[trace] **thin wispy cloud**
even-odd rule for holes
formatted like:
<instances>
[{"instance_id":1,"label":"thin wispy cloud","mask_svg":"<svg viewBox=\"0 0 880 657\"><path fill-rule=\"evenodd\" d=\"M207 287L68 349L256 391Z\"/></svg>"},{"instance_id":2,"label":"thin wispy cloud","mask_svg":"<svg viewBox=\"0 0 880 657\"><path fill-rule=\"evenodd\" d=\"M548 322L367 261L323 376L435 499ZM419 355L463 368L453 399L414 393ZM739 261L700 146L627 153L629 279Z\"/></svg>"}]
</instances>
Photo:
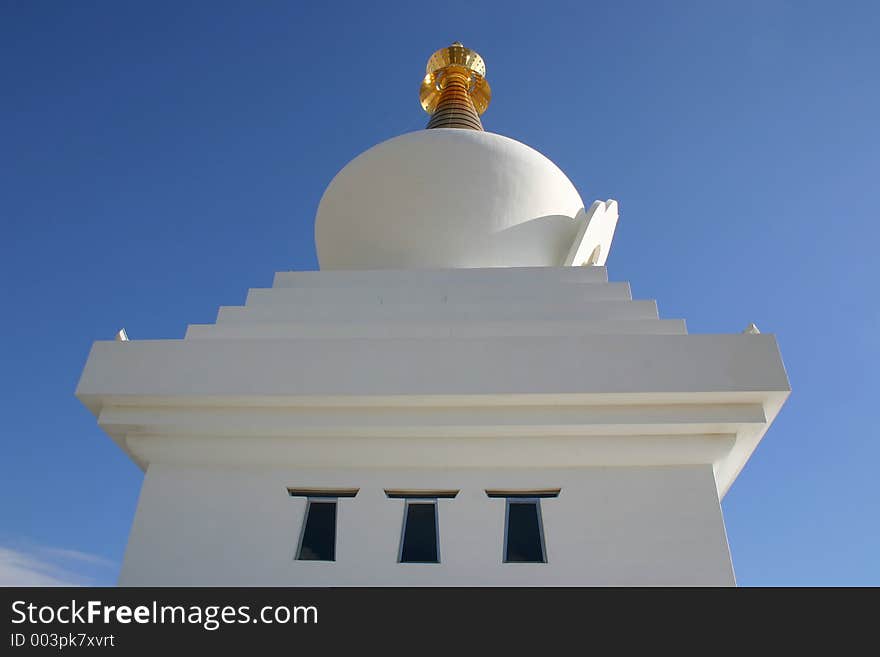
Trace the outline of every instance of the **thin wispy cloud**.
<instances>
[{"instance_id":1,"label":"thin wispy cloud","mask_svg":"<svg viewBox=\"0 0 880 657\"><path fill-rule=\"evenodd\" d=\"M72 549L52 547L44 547L41 551L45 554L58 559L78 562L92 564L109 568L116 568L115 562L100 556Z\"/></svg>"},{"instance_id":2,"label":"thin wispy cloud","mask_svg":"<svg viewBox=\"0 0 880 657\"><path fill-rule=\"evenodd\" d=\"M62 586L91 586L112 584L115 577L117 565L104 557L72 549L46 546L24 546L0 545L0 587L33 586L55 587Z\"/></svg>"}]
</instances>

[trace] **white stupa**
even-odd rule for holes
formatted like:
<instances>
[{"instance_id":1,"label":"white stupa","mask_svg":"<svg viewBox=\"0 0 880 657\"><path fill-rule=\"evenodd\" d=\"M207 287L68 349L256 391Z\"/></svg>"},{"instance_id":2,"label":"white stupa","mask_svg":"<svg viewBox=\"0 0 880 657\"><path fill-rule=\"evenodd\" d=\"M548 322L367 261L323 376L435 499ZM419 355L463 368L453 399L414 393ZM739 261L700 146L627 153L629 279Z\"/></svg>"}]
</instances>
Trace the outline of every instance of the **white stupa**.
<instances>
[{"instance_id":1,"label":"white stupa","mask_svg":"<svg viewBox=\"0 0 880 657\"><path fill-rule=\"evenodd\" d=\"M753 331L720 335L689 335L682 319L659 319L655 301L632 300L628 283L608 282L605 266L619 213L613 200L584 203L570 180L545 156L513 139L483 131L480 117L491 97L483 63L476 53L455 43L432 55L420 95L431 117L428 129L393 138L359 155L334 178L319 204L315 232L321 272L278 272L271 289L250 289L244 307L221 307L215 325L190 325L183 340L120 340L95 342L76 392L104 429L146 473L119 582L125 585L727 585L735 583L720 503L790 392L774 336Z\"/></svg>"}]
</instances>

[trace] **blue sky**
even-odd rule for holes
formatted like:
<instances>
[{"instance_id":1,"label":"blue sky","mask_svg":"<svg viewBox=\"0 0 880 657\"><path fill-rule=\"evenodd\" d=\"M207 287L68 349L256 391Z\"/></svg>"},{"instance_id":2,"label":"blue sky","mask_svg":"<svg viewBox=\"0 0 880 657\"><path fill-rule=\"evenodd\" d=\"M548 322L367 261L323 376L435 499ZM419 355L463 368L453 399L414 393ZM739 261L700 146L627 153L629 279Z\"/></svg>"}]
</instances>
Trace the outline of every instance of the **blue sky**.
<instances>
[{"instance_id":1,"label":"blue sky","mask_svg":"<svg viewBox=\"0 0 880 657\"><path fill-rule=\"evenodd\" d=\"M777 335L794 393L722 504L735 567L740 585L880 584L877 465L880 460L877 407L880 168L880 5L872 2L447 2L443 3L0 2L0 268L3 317L0 340L3 457L0 461L0 578L113 584L122 558L142 476L72 395L91 345L125 327L132 338L181 338L188 323L213 323L219 306L242 304L248 287L269 287L275 270L316 268L313 217L323 188L345 163L376 142L425 126L416 91L430 53L456 39L478 50L486 61L494 100L483 119L486 129L516 138L546 154L568 174L585 199L618 198L622 215L608 263L610 280L630 280L635 298L657 299L662 318L686 318L691 332L739 333L750 322Z\"/></svg>"}]
</instances>

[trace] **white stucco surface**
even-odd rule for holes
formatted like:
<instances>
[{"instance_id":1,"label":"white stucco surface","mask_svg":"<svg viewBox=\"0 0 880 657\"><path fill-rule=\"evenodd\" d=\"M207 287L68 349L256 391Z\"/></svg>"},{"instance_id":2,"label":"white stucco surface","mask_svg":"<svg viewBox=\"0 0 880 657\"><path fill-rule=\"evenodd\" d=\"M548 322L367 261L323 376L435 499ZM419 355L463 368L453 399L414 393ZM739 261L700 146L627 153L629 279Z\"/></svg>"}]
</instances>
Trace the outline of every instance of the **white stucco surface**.
<instances>
[{"instance_id":1,"label":"white stucco surface","mask_svg":"<svg viewBox=\"0 0 880 657\"><path fill-rule=\"evenodd\" d=\"M399 269L403 268L561 266L583 221L575 219L585 206L573 184L555 164L537 151L513 139L489 132L451 128L415 131L390 139L362 153L336 175L321 198L315 224L315 240L321 269Z\"/></svg>"},{"instance_id":2,"label":"white stucco surface","mask_svg":"<svg viewBox=\"0 0 880 657\"><path fill-rule=\"evenodd\" d=\"M235 466L217 467L152 464L147 472L120 579L120 585L255 585L259 586L394 585L558 585L733 585L734 579L711 466L507 470L467 468L452 472L442 469L313 469ZM561 487L560 496L541 501L547 558L544 564L503 563L504 499L488 499L485 488ZM456 499L439 500L440 564L398 564L404 500L386 498L383 488L459 488ZM337 524L336 562L297 561L295 557L306 505L305 499L288 496L287 486L360 487L357 497L340 500Z\"/></svg>"},{"instance_id":3,"label":"white stucco surface","mask_svg":"<svg viewBox=\"0 0 880 657\"><path fill-rule=\"evenodd\" d=\"M604 266L609 254L618 219L618 203L613 200L603 201L594 201L590 208L582 211L577 218L579 226L574 240L567 256L562 264L569 266Z\"/></svg>"},{"instance_id":4,"label":"white stucco surface","mask_svg":"<svg viewBox=\"0 0 880 657\"><path fill-rule=\"evenodd\" d=\"M734 580L719 504L784 403L790 388L773 334L689 335L682 319L660 319L655 301L634 299L629 283L608 281L605 267L561 267L278 272L271 289L250 289L242 306L221 307L215 324L190 326L183 340L98 341L93 346L76 392L104 429L146 473L120 580L121 584L253 584L258 585L507 584L732 584ZM504 502L486 497L486 488L562 488L558 498L541 501L548 558L547 564L504 564L501 559ZM385 498L384 488L460 489L458 498L440 501L441 564L424 565L396 563L404 502ZM305 502L287 495L287 487L360 487L357 498L341 500L336 563L299 562L294 559Z\"/></svg>"}]
</instances>

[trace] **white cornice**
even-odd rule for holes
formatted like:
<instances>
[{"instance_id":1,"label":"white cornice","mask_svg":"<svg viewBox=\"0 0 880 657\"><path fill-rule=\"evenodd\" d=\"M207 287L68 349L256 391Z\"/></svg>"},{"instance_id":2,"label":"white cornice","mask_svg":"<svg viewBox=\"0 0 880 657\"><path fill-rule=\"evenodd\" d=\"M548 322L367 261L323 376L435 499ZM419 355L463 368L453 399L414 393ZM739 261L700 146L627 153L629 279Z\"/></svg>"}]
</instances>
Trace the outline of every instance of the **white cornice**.
<instances>
[{"instance_id":1,"label":"white cornice","mask_svg":"<svg viewBox=\"0 0 880 657\"><path fill-rule=\"evenodd\" d=\"M157 459L167 462L272 464L280 462L337 467L467 467L471 465L510 467L712 464L720 496L728 489L789 395L789 385L773 334L688 335L682 320L658 320L654 301L631 301L628 284L608 283L604 267L279 273L271 290L251 290L246 306L223 308L217 325L191 326L184 340L95 342L76 393L97 416L99 423L142 468Z\"/></svg>"}]
</instances>

